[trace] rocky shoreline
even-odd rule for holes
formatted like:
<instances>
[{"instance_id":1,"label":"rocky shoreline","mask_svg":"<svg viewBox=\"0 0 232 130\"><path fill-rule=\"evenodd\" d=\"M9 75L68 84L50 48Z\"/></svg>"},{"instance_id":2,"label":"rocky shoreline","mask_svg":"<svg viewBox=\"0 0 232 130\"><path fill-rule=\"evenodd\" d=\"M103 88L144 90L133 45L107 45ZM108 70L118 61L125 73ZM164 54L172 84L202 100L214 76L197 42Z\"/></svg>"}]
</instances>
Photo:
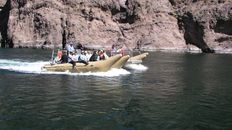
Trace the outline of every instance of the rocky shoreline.
<instances>
[{"instance_id":1,"label":"rocky shoreline","mask_svg":"<svg viewBox=\"0 0 232 130\"><path fill-rule=\"evenodd\" d=\"M232 53L232 4L231 0L213 0L209 1L205 0L100 0L102 1L68 0L65 1L61 0L22 0L18 1L10 0L0 0L0 32L1 48L62 48L66 42L73 42L76 44L80 43L84 46L95 48L103 48L110 49L113 44L126 47L131 50L135 49L139 49L147 51L163 50L168 51L198 51L208 53Z\"/></svg>"}]
</instances>

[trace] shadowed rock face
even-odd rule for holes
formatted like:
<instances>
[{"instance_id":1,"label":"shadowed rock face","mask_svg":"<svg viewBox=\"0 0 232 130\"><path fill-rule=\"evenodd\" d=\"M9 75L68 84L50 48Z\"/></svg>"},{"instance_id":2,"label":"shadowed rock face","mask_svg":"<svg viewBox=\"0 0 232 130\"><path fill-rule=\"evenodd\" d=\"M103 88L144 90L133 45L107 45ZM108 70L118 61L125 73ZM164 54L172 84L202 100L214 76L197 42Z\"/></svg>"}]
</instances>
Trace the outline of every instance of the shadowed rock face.
<instances>
[{"instance_id":1,"label":"shadowed rock face","mask_svg":"<svg viewBox=\"0 0 232 130\"><path fill-rule=\"evenodd\" d=\"M8 41L7 34L8 25L7 25L9 17L10 5L9 1L0 0L0 39L1 47L6 47L7 44L10 47L12 47L12 45L10 41Z\"/></svg>"},{"instance_id":2,"label":"shadowed rock face","mask_svg":"<svg viewBox=\"0 0 232 130\"><path fill-rule=\"evenodd\" d=\"M197 46L197 47L202 49L203 52L209 53L214 52L214 51L210 49L204 40L204 27L201 25L200 25L198 21L195 21L192 14L188 12L186 15L181 16L181 18L179 20L179 25L182 31L183 29L184 31L184 37L187 44L191 44Z\"/></svg>"},{"instance_id":3,"label":"shadowed rock face","mask_svg":"<svg viewBox=\"0 0 232 130\"><path fill-rule=\"evenodd\" d=\"M165 49L172 49L185 50L190 44L199 48L204 52L213 52L214 49L219 50L231 49L231 23L232 19L231 4L230 0L211 0L210 2L202 0L74 0L16 0L9 0L2 12L0 17L4 17L5 21L1 23L1 31L3 39L8 42L1 43L3 48L6 45L10 47L34 47L38 48L45 47L51 48L64 46L64 42L69 42L80 43L87 47L96 48L103 47L109 49L114 44L126 47L130 49L138 48L146 50ZM3 16L3 11L5 11Z\"/></svg>"},{"instance_id":4,"label":"shadowed rock face","mask_svg":"<svg viewBox=\"0 0 232 130\"><path fill-rule=\"evenodd\" d=\"M232 14L231 7L232 9L232 4L231 0L209 0L211 1L203 0L179 0L173 1L175 0L170 0L170 1L176 10L176 12L178 16L178 21L180 29L184 32L184 37L187 44L191 44L196 46L202 49L203 52L214 52L214 50L219 51L232 51L232 29L231 31L232 23Z\"/></svg>"}]
</instances>

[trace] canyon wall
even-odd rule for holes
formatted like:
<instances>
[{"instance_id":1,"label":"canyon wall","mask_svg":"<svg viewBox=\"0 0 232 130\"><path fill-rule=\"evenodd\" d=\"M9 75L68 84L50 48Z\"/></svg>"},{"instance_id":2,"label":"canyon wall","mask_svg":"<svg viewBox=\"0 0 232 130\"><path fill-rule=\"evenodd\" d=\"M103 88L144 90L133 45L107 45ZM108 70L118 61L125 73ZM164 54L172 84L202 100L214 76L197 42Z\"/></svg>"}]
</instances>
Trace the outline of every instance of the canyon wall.
<instances>
[{"instance_id":1,"label":"canyon wall","mask_svg":"<svg viewBox=\"0 0 232 130\"><path fill-rule=\"evenodd\" d=\"M204 52L225 51L227 52L232 51L232 4L231 0L213 0L209 1L203 0L42 0L7 0L0 14L0 30L2 39L1 46L3 47L56 48L62 48L66 42L72 42L76 44L81 43L83 46L91 48L103 48L110 49L112 45L123 46L128 49L157 50L201 50Z\"/></svg>"},{"instance_id":2,"label":"canyon wall","mask_svg":"<svg viewBox=\"0 0 232 130\"><path fill-rule=\"evenodd\" d=\"M2 36L4 32L6 35L6 30L5 32L3 31L7 29L5 28L3 28L7 26L6 22L7 23L7 21L5 21L5 18L8 16L4 16L5 11L3 11L3 9L6 3L6 0L0 0L0 44L2 45L6 43L2 43L3 39Z\"/></svg>"},{"instance_id":3,"label":"canyon wall","mask_svg":"<svg viewBox=\"0 0 232 130\"><path fill-rule=\"evenodd\" d=\"M203 52L212 52L214 49L215 51L226 52L231 52L232 50L232 0L169 0L175 8L180 29L181 30L183 31L184 36L186 43L187 44L191 44L197 46L197 47L202 49ZM209 48L212 48L213 50L209 50Z\"/></svg>"}]
</instances>

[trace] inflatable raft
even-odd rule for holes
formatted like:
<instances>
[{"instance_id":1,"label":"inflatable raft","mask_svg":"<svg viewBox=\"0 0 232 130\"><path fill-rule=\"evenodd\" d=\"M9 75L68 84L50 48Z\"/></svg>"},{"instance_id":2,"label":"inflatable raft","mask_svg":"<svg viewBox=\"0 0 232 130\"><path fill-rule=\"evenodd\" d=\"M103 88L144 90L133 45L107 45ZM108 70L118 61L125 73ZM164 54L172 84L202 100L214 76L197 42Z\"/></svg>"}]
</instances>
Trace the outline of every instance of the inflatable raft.
<instances>
[{"instance_id":1,"label":"inflatable raft","mask_svg":"<svg viewBox=\"0 0 232 130\"><path fill-rule=\"evenodd\" d=\"M143 53L132 57L128 59L127 63L142 63L142 60L148 56L150 54L146 52L147 53Z\"/></svg>"},{"instance_id":2,"label":"inflatable raft","mask_svg":"<svg viewBox=\"0 0 232 130\"><path fill-rule=\"evenodd\" d=\"M122 58L125 59L120 55L122 54L118 54L116 55L111 57L105 60L96 61L92 62L87 62L90 64L86 65L82 63L76 63L76 66L73 67L73 65L69 63L57 64L48 64L42 67L42 69L46 71L59 72L63 72L67 71L72 72L105 72L111 69L114 64ZM121 62L121 65L117 65L117 67L119 66L123 66L122 64L125 62ZM128 57L127 61L129 59Z\"/></svg>"}]
</instances>

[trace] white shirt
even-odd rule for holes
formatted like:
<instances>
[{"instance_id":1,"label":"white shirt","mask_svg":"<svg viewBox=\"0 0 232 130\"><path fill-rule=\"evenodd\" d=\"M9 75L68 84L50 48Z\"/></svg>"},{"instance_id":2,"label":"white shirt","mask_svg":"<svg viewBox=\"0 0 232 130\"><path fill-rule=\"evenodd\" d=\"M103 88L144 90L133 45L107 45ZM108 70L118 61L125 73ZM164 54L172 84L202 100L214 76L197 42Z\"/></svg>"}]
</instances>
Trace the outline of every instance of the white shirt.
<instances>
[{"instance_id":1,"label":"white shirt","mask_svg":"<svg viewBox=\"0 0 232 130\"><path fill-rule=\"evenodd\" d=\"M66 48L68 52L74 52L75 50L73 45L71 44L66 44Z\"/></svg>"},{"instance_id":2,"label":"white shirt","mask_svg":"<svg viewBox=\"0 0 232 130\"><path fill-rule=\"evenodd\" d=\"M88 57L85 55L81 54L79 57L80 60L88 61Z\"/></svg>"}]
</instances>

